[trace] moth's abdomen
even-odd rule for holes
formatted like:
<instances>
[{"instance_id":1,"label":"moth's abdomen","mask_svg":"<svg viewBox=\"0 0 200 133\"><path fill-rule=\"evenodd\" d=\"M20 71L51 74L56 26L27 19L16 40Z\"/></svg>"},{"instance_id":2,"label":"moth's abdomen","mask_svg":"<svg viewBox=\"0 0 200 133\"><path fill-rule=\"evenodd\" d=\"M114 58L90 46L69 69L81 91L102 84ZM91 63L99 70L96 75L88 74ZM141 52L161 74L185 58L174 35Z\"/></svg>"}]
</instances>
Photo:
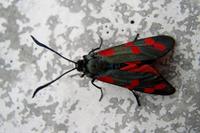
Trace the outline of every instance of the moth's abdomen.
<instances>
[{"instance_id":1,"label":"moth's abdomen","mask_svg":"<svg viewBox=\"0 0 200 133\"><path fill-rule=\"evenodd\" d=\"M120 69L126 66L127 65L123 63L113 64L109 64L108 62L107 67L108 70L114 69L112 70L119 69Z\"/></svg>"}]
</instances>

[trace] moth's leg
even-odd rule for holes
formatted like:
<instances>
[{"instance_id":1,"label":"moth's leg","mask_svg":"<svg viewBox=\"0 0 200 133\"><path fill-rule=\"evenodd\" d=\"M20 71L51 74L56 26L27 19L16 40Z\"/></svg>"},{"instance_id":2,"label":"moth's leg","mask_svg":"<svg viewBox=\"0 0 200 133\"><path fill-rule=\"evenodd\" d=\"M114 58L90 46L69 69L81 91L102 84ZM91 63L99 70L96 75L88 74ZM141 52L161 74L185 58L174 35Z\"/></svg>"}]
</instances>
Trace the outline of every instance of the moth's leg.
<instances>
[{"instance_id":1,"label":"moth's leg","mask_svg":"<svg viewBox=\"0 0 200 133\"><path fill-rule=\"evenodd\" d=\"M83 74L79 76L82 78L85 76L85 73L84 72Z\"/></svg>"},{"instance_id":2,"label":"moth's leg","mask_svg":"<svg viewBox=\"0 0 200 133\"><path fill-rule=\"evenodd\" d=\"M138 106L141 106L139 98L139 95L135 92L133 90L130 92L132 92L136 99Z\"/></svg>"},{"instance_id":3,"label":"moth's leg","mask_svg":"<svg viewBox=\"0 0 200 133\"><path fill-rule=\"evenodd\" d=\"M95 51L100 49L103 43L103 39L99 36L100 40L100 44L98 48L97 46L97 48L93 49L88 53L89 55L95 52Z\"/></svg>"},{"instance_id":4,"label":"moth's leg","mask_svg":"<svg viewBox=\"0 0 200 133\"><path fill-rule=\"evenodd\" d=\"M138 32L134 40L134 41L138 41L137 40L139 36Z\"/></svg>"},{"instance_id":5,"label":"moth's leg","mask_svg":"<svg viewBox=\"0 0 200 133\"><path fill-rule=\"evenodd\" d=\"M103 93L102 88L98 86L95 84L94 85L94 81L97 79L92 79L91 82L93 85L101 91L101 95L99 101L101 101L103 97Z\"/></svg>"},{"instance_id":6,"label":"moth's leg","mask_svg":"<svg viewBox=\"0 0 200 133\"><path fill-rule=\"evenodd\" d=\"M80 76L80 78L82 74L81 73L78 73L70 75L71 79L72 78L76 76Z\"/></svg>"},{"instance_id":7,"label":"moth's leg","mask_svg":"<svg viewBox=\"0 0 200 133\"><path fill-rule=\"evenodd\" d=\"M81 78L85 76L85 74L77 73L69 76L72 78L76 76L80 76Z\"/></svg>"}]
</instances>

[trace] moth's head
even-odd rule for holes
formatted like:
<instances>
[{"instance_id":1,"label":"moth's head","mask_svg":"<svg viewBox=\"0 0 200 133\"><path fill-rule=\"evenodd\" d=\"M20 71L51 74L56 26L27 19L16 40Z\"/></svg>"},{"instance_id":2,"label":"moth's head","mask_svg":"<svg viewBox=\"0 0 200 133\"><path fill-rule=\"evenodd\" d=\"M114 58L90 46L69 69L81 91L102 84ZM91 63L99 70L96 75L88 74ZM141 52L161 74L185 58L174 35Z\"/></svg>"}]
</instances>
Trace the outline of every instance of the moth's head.
<instances>
[{"instance_id":1,"label":"moth's head","mask_svg":"<svg viewBox=\"0 0 200 133\"><path fill-rule=\"evenodd\" d=\"M77 70L80 72L82 72L84 67L84 63L85 65L84 60L78 60L76 66Z\"/></svg>"}]
</instances>

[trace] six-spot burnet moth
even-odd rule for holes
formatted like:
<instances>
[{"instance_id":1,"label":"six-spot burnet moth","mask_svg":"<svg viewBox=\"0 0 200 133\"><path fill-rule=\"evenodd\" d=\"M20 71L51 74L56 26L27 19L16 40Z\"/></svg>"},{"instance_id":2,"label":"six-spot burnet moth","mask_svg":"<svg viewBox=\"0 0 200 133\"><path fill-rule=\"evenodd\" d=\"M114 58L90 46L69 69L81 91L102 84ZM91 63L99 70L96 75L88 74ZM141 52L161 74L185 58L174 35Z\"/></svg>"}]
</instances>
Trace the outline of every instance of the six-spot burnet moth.
<instances>
[{"instance_id":1,"label":"six-spot burnet moth","mask_svg":"<svg viewBox=\"0 0 200 133\"><path fill-rule=\"evenodd\" d=\"M83 59L79 60L76 62L69 59L63 56L54 50L45 45L41 43L32 36L31 36L34 41L37 45L41 46L55 53L66 60L75 64L75 66L73 69L69 70L50 82L37 88L32 96L34 97L38 91L51 84L66 74L76 69L82 73L81 77L86 76L92 78L91 83L102 92L99 101L103 98L103 92L101 87L97 86L94 82L96 80L112 84L126 88L131 91L136 98L138 104L140 107L139 95L134 91L137 91L151 94L164 95L169 95L175 93L175 88L166 81L157 70L153 67L152 63L156 61L159 58L165 56L168 52L172 50L175 44L175 40L169 36L161 35L142 39L138 39L139 33L133 41L116 46L108 48L104 50L100 50L103 40L100 36L100 43L99 47L91 50L88 54L83 56Z\"/></svg>"}]
</instances>

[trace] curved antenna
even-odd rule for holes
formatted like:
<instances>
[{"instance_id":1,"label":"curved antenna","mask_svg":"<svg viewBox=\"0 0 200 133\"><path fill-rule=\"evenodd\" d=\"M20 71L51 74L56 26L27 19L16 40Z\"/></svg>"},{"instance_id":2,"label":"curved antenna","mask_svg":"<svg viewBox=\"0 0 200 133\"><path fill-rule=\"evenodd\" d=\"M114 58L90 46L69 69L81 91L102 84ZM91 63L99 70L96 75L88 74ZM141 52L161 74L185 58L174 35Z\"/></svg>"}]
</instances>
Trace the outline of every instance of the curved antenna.
<instances>
[{"instance_id":1,"label":"curved antenna","mask_svg":"<svg viewBox=\"0 0 200 133\"><path fill-rule=\"evenodd\" d=\"M69 59L63 56L56 51L52 49L44 44L43 44L36 39L31 35L31 37L36 44L49 50L53 52L61 57L66 60L75 64L78 64L76 62Z\"/></svg>"},{"instance_id":2,"label":"curved antenna","mask_svg":"<svg viewBox=\"0 0 200 133\"><path fill-rule=\"evenodd\" d=\"M72 68L74 69L69 70L66 72L60 75L60 76L53 80L37 88L34 92L32 98L34 98L37 93L44 88L50 85L62 77L66 74L76 69L77 68Z\"/></svg>"}]
</instances>

